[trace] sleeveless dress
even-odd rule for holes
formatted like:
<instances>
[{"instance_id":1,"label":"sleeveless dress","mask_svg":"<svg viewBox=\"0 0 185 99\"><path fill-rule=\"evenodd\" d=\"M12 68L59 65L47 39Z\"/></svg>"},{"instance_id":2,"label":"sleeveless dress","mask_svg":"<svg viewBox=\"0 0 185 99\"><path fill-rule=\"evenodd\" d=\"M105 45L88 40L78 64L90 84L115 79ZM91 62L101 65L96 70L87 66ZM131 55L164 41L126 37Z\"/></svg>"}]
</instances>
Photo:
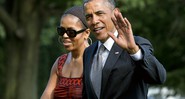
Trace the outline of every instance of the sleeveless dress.
<instances>
[{"instance_id":1,"label":"sleeveless dress","mask_svg":"<svg viewBox=\"0 0 185 99\"><path fill-rule=\"evenodd\" d=\"M76 78L71 78L63 77L62 74L62 69L65 62L67 58L67 54L63 54L65 55L62 55L59 57L57 69L58 71L57 76L58 74L58 79L57 84L54 90L54 99L82 99L82 90L83 86L82 81L82 77Z\"/></svg>"}]
</instances>

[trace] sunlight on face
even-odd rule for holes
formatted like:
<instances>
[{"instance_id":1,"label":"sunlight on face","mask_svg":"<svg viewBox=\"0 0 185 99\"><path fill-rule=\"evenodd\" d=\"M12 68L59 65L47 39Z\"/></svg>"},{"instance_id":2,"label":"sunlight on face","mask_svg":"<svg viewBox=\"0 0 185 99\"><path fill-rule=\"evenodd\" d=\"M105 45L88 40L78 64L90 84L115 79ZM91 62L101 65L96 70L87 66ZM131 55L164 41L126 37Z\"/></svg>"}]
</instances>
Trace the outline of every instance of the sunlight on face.
<instances>
[{"instance_id":1,"label":"sunlight on face","mask_svg":"<svg viewBox=\"0 0 185 99\"><path fill-rule=\"evenodd\" d=\"M113 11L112 7L109 2L106 1L108 0L92 0L84 4L86 20L87 20L87 23L93 33L98 40L103 41L103 42L107 40L109 36L108 35L107 33L110 32L114 33L113 32L115 31L115 27L111 19L111 18L114 14L113 13L114 9Z\"/></svg>"},{"instance_id":2,"label":"sunlight on face","mask_svg":"<svg viewBox=\"0 0 185 99\"><path fill-rule=\"evenodd\" d=\"M77 31L82 30L80 29L84 29L83 28L82 24L77 17L69 14L66 15L61 18L60 26L65 28L66 29L71 29ZM77 36L73 38L69 38L67 34L65 33L62 37L62 39L63 37L62 42L65 48L69 51L74 50L78 48L84 43L84 39L82 38L84 38L82 34L83 33L77 34Z\"/></svg>"}]
</instances>

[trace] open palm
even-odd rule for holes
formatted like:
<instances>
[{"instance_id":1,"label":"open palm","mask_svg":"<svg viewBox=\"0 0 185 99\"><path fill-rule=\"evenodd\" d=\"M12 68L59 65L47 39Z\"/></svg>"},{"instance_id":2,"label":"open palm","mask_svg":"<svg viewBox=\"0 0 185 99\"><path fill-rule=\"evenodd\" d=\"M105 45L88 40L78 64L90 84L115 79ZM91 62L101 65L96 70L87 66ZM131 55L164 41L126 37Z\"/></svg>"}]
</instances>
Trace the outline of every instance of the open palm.
<instances>
[{"instance_id":1,"label":"open palm","mask_svg":"<svg viewBox=\"0 0 185 99\"><path fill-rule=\"evenodd\" d=\"M134 37L133 34L131 25L129 21L125 18L123 18L122 14L118 11L120 10L116 10L114 13L114 17L112 17L112 20L118 32L118 37L116 37L112 34L114 33L108 33L118 45L122 48L126 50L131 54L132 54L136 53L139 49L139 48L135 43Z\"/></svg>"}]
</instances>

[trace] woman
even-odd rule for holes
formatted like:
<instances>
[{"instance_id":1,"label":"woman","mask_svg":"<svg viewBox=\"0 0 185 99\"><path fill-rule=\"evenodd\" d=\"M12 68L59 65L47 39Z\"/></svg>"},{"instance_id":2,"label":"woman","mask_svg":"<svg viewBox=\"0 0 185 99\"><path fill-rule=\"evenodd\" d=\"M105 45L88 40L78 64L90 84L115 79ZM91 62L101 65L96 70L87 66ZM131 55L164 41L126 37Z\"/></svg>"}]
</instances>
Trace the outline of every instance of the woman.
<instances>
[{"instance_id":1,"label":"woman","mask_svg":"<svg viewBox=\"0 0 185 99\"><path fill-rule=\"evenodd\" d=\"M83 61L83 55L85 48L89 45L87 40L90 34L90 30L88 29L86 24L85 17L83 14L83 8L78 6L74 6L66 11L62 16L60 21L60 25L57 29L59 36L59 42L63 44L66 50L70 51L69 52L68 54L61 55L55 62L51 70L51 72L49 80L45 90L42 95L40 99L81 99L82 97L82 91L83 83L82 85Z\"/></svg>"}]
</instances>

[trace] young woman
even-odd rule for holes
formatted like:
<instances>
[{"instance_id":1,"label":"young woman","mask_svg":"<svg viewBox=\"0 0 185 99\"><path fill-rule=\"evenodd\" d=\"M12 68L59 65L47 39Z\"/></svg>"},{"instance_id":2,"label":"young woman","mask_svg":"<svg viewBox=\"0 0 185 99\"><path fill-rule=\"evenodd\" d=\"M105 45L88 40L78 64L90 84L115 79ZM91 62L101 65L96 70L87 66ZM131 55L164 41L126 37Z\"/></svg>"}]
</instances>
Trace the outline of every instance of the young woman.
<instances>
[{"instance_id":1,"label":"young woman","mask_svg":"<svg viewBox=\"0 0 185 99\"><path fill-rule=\"evenodd\" d=\"M87 28L86 21L83 11L83 8L78 6L74 6L66 11L62 16L60 22L60 26L56 27L59 35L59 42L62 43L65 48L65 49L69 51L69 53L62 55L56 59L56 60L51 70L51 72L49 80L45 90L42 95L40 99L81 99L82 97L82 90L83 86L82 82L83 68L83 54L86 47L88 47L88 39L90 34L90 30Z\"/></svg>"}]
</instances>

